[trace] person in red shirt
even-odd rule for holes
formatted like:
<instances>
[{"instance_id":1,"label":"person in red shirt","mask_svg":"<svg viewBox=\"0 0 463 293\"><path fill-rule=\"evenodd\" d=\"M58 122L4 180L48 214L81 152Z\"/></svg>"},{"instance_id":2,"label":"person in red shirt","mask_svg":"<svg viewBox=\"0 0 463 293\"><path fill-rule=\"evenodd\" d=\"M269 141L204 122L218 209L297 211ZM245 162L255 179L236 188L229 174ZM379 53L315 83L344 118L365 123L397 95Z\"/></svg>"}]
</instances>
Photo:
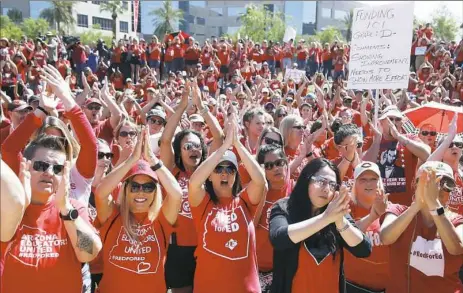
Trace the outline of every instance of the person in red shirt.
<instances>
[{"instance_id":1,"label":"person in red shirt","mask_svg":"<svg viewBox=\"0 0 463 293\"><path fill-rule=\"evenodd\" d=\"M211 63L211 58L212 60L214 50L210 44L206 41L201 53L200 59L202 66L202 70L207 70Z\"/></svg>"},{"instance_id":2,"label":"person in red shirt","mask_svg":"<svg viewBox=\"0 0 463 293\"><path fill-rule=\"evenodd\" d=\"M148 61L150 68L155 69L157 76L160 76L160 69L161 51L161 47L157 37L154 35L151 42L148 46L147 51L148 49L149 56Z\"/></svg>"},{"instance_id":3,"label":"person in red shirt","mask_svg":"<svg viewBox=\"0 0 463 293\"><path fill-rule=\"evenodd\" d=\"M117 45L117 47L113 48L113 53L111 56L111 68L115 70L119 69L120 68L122 52L123 54L126 50L122 41L123 40L120 40ZM113 47L115 44L116 43L113 43Z\"/></svg>"},{"instance_id":4,"label":"person in red shirt","mask_svg":"<svg viewBox=\"0 0 463 293\"><path fill-rule=\"evenodd\" d=\"M226 79L224 80L228 80L229 72L230 55L231 51L231 45L228 44L225 40L221 40L219 48L217 52L217 56L220 61L221 64L220 69L220 74Z\"/></svg>"},{"instance_id":5,"label":"person in red shirt","mask_svg":"<svg viewBox=\"0 0 463 293\"><path fill-rule=\"evenodd\" d=\"M7 108L8 112L7 113L12 123L5 127L0 130L0 145L2 145L5 140L10 134L15 129L24 121L28 113L34 109L32 107L22 100L15 100L8 104Z\"/></svg>"},{"instance_id":6,"label":"person in red shirt","mask_svg":"<svg viewBox=\"0 0 463 293\"><path fill-rule=\"evenodd\" d=\"M323 64L323 75L324 75L326 79L331 76L331 74L333 62L332 54L329 43L325 43L322 52L321 56Z\"/></svg>"},{"instance_id":7,"label":"person in red shirt","mask_svg":"<svg viewBox=\"0 0 463 293\"><path fill-rule=\"evenodd\" d=\"M184 45L185 41L181 33L180 33L174 38L173 43L173 54L172 67L171 72L176 72L183 71L185 66L185 58L184 60L185 50Z\"/></svg>"},{"instance_id":8,"label":"person in red shirt","mask_svg":"<svg viewBox=\"0 0 463 293\"><path fill-rule=\"evenodd\" d=\"M369 238L372 244L373 248L371 255L367 258L357 258L350 253L346 253L345 258L345 271L347 282L347 292L355 292L359 287L368 292L380 292L384 290L390 280L389 275L389 247L382 245L380 239L380 217L385 213L387 205L387 196L384 192L380 176L380 172L378 166L372 162L365 161L355 167L354 174L354 182L351 191L352 200L350 204L352 216L360 230Z\"/></svg>"},{"instance_id":9,"label":"person in red shirt","mask_svg":"<svg viewBox=\"0 0 463 293\"><path fill-rule=\"evenodd\" d=\"M173 73L173 66L172 62L174 58L174 45L173 45L171 40L169 40L166 45L165 53L164 56L165 74L167 77L172 71Z\"/></svg>"},{"instance_id":10,"label":"person in red shirt","mask_svg":"<svg viewBox=\"0 0 463 293\"><path fill-rule=\"evenodd\" d=\"M2 220L1 225L2 231L1 248L2 262L4 269L2 276L2 292L57 292L64 291L74 293L82 292L82 277L81 268L82 264L93 260L98 254L102 246L101 240L89 221L87 207L78 201L70 198L68 192L70 188L69 175L71 166L72 154L67 151L62 140L54 136L43 135L38 137L29 144L25 150L25 156L28 161L22 160L22 174L28 198L21 200L25 205L16 204L5 207L5 203L13 202L17 199L7 198L2 192ZM4 220L3 215L4 208L8 208L9 213L16 216ZM29 281L19 283L16 278L19 274ZM46 277L53 277L54 282L42 282Z\"/></svg>"},{"instance_id":11,"label":"person in red shirt","mask_svg":"<svg viewBox=\"0 0 463 293\"><path fill-rule=\"evenodd\" d=\"M421 166L417 173L418 180L414 200L410 206L398 205L392 205L388 207L384 220L381 226L380 238L382 243L390 246L390 279L395 281L387 283L386 292L406 293L431 292L453 293L463 291L463 286L458 276L462 264L463 244L463 217L448 211L444 207L448 203L449 195L455 185L452 167L442 162L428 161Z\"/></svg>"},{"instance_id":12,"label":"person in red shirt","mask_svg":"<svg viewBox=\"0 0 463 293\"><path fill-rule=\"evenodd\" d=\"M167 292L164 273L164 263L171 234L181 206L182 191L176 179L153 153L150 146L148 133L147 129L143 129L136 146L131 156L119 166L102 179L95 192L97 215L103 242L103 276L99 285L99 292L103 293L134 292L147 292L151 290L158 292ZM121 181L119 204L112 198L111 194ZM165 194L164 199L161 190Z\"/></svg>"},{"instance_id":13,"label":"person in red shirt","mask_svg":"<svg viewBox=\"0 0 463 293\"><path fill-rule=\"evenodd\" d=\"M67 78L66 77L70 72L70 64L68 60L64 59L62 54L59 54L58 56L58 60L55 65L55 67L56 67L63 78Z\"/></svg>"},{"instance_id":14,"label":"person in red shirt","mask_svg":"<svg viewBox=\"0 0 463 293\"><path fill-rule=\"evenodd\" d=\"M201 55L201 51L198 43L191 37L190 36L188 47L185 51L185 63L188 76L192 77L197 75L196 67L199 61L200 55Z\"/></svg>"},{"instance_id":15,"label":"person in red shirt","mask_svg":"<svg viewBox=\"0 0 463 293\"><path fill-rule=\"evenodd\" d=\"M139 73L141 61L141 55L143 54L143 50L136 39L133 39L132 44L129 46L128 53L130 57L131 79L132 78L136 83L139 77Z\"/></svg>"},{"instance_id":16,"label":"person in red shirt","mask_svg":"<svg viewBox=\"0 0 463 293\"><path fill-rule=\"evenodd\" d=\"M192 211L194 223L198 233L197 264L194 282L194 290L198 293L213 292L219 290L224 293L240 292L245 293L252 293L261 292L257 267L254 220L258 206L267 188L264 172L239 140L235 114L232 114L229 118L232 122L227 125L227 133L225 141L222 146L202 163L191 176L189 184L189 200ZM228 150L231 146L235 148L250 175L251 180L245 189L241 191L236 154ZM210 271L220 271L225 272L210 278Z\"/></svg>"},{"instance_id":17,"label":"person in red shirt","mask_svg":"<svg viewBox=\"0 0 463 293\"><path fill-rule=\"evenodd\" d=\"M372 249L370 240L357 226L349 214L349 206L350 198L348 194L347 187L343 186L339 189L341 182L340 174L336 166L328 160L321 158L313 159L302 171L301 174L288 198L279 199L273 206L270 214L270 240L274 249L274 255L272 292L279 293L325 292L330 293L345 292L345 282L343 274L343 268L344 248L356 257L366 257L370 256Z\"/></svg>"}]
</instances>

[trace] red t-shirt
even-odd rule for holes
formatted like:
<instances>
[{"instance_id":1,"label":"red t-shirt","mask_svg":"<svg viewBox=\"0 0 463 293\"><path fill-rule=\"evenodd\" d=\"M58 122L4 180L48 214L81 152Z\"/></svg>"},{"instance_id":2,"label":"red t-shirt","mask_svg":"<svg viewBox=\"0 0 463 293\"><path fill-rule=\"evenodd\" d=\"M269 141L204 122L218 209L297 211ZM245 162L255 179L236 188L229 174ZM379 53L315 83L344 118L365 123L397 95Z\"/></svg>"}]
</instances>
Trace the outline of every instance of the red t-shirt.
<instances>
[{"instance_id":1,"label":"red t-shirt","mask_svg":"<svg viewBox=\"0 0 463 293\"><path fill-rule=\"evenodd\" d=\"M356 284L369 289L377 291L384 290L390 280L389 273L389 247L382 244L380 238L380 219L376 219L366 230L365 234L371 241L373 249L371 255L366 258L358 258L354 256L348 251L346 250L344 263L344 268L346 279ZM357 221L368 215L370 211L363 208L359 205L351 202L351 214L355 221Z\"/></svg>"},{"instance_id":2,"label":"red t-shirt","mask_svg":"<svg viewBox=\"0 0 463 293\"><path fill-rule=\"evenodd\" d=\"M2 292L6 293L29 292L44 293L57 292L82 293L82 281L81 264L78 260L63 222L59 215L60 211L56 207L53 199L50 202L44 205L29 205L25 212L22 220L13 239L9 243L1 242L1 249L2 262L4 266L2 277ZM90 222L86 207L74 199L70 199L72 204L79 212L79 217L90 224Z\"/></svg>"},{"instance_id":3,"label":"red t-shirt","mask_svg":"<svg viewBox=\"0 0 463 293\"><path fill-rule=\"evenodd\" d=\"M99 121L99 123L95 125L92 125L93 131L94 129L95 135L99 138L101 138L108 142L109 145L112 145L113 137L114 139L113 129L110 122L110 119L107 119L103 121Z\"/></svg>"},{"instance_id":4,"label":"red t-shirt","mask_svg":"<svg viewBox=\"0 0 463 293\"><path fill-rule=\"evenodd\" d=\"M201 55L201 64L204 66L210 66L211 57L212 57L211 53L207 52L203 52Z\"/></svg>"},{"instance_id":5,"label":"red t-shirt","mask_svg":"<svg viewBox=\"0 0 463 293\"><path fill-rule=\"evenodd\" d=\"M222 50L218 50L217 54L218 58L223 66L228 66L230 61L230 50L228 49L224 50L220 49Z\"/></svg>"},{"instance_id":6,"label":"red t-shirt","mask_svg":"<svg viewBox=\"0 0 463 293\"><path fill-rule=\"evenodd\" d=\"M456 184L455 188L450 194L448 205L451 210L463 216L463 176L458 173L459 172L454 172L454 176Z\"/></svg>"},{"instance_id":7,"label":"red t-shirt","mask_svg":"<svg viewBox=\"0 0 463 293\"><path fill-rule=\"evenodd\" d=\"M118 210L115 209L113 215L108 219L100 230L100 234L103 238L103 277L99 285L99 293L146 292L166 292L166 288L164 270L164 263L172 227L167 221L161 209L156 219L152 223L147 218L147 213L134 214L136 219L141 222L139 227L135 230L140 239L137 241L132 240L123 226L122 218Z\"/></svg>"},{"instance_id":8,"label":"red t-shirt","mask_svg":"<svg viewBox=\"0 0 463 293\"><path fill-rule=\"evenodd\" d=\"M185 53L185 51L182 46L178 44L173 46L173 55L174 53L173 58L175 59L179 58L183 58Z\"/></svg>"},{"instance_id":9,"label":"red t-shirt","mask_svg":"<svg viewBox=\"0 0 463 293\"><path fill-rule=\"evenodd\" d=\"M185 60L198 60L200 56L200 54L199 50L193 47L188 47L185 52Z\"/></svg>"},{"instance_id":10,"label":"red t-shirt","mask_svg":"<svg viewBox=\"0 0 463 293\"><path fill-rule=\"evenodd\" d=\"M236 198L219 198L219 204L214 204L207 193L199 206L191 208L198 235L198 246L195 253L197 260L194 282L195 293L204 293L217 292L219 287L221 293L254 293L261 292L258 275L255 242L255 231L253 221L257 206L250 203L247 192L243 190ZM211 279L211 272L221 272L215 274Z\"/></svg>"},{"instance_id":11,"label":"red t-shirt","mask_svg":"<svg viewBox=\"0 0 463 293\"><path fill-rule=\"evenodd\" d=\"M435 225L428 227L423 223L422 216L418 213L395 243L390 245L390 280L387 284L386 292L403 293L421 293L425 292L454 293L463 292L463 286L458 276L460 268L463 263L462 255L454 256L448 253L445 245L437 234L437 230ZM398 216L405 212L408 207L400 205L390 205L385 213L390 213ZM456 227L463 223L463 218L458 216L450 221Z\"/></svg>"},{"instance_id":12,"label":"red t-shirt","mask_svg":"<svg viewBox=\"0 0 463 293\"><path fill-rule=\"evenodd\" d=\"M121 57L122 53L126 50L124 48L116 47L113 53L112 58L112 63L121 63Z\"/></svg>"},{"instance_id":13,"label":"red t-shirt","mask_svg":"<svg viewBox=\"0 0 463 293\"><path fill-rule=\"evenodd\" d=\"M160 60L161 50L159 46L160 45L154 44L150 44L149 47L151 51L150 56L150 60Z\"/></svg>"},{"instance_id":14,"label":"red t-shirt","mask_svg":"<svg viewBox=\"0 0 463 293\"><path fill-rule=\"evenodd\" d=\"M165 62L171 62L173 60L174 56L174 50L173 46L171 46L167 48L165 52L164 59Z\"/></svg>"}]
</instances>

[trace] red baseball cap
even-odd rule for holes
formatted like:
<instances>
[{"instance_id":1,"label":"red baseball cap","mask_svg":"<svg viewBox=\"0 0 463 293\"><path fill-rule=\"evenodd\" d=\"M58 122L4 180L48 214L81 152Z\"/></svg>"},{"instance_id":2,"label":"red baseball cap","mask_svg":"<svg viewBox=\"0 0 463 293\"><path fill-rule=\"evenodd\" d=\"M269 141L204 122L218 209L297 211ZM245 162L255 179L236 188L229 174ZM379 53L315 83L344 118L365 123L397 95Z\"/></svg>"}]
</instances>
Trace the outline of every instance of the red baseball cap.
<instances>
[{"instance_id":1,"label":"red baseball cap","mask_svg":"<svg viewBox=\"0 0 463 293\"><path fill-rule=\"evenodd\" d=\"M130 178L137 175L146 175L152 178L155 182L159 182L158 178L155 172L153 171L152 171L151 167L147 161L143 160L139 160L127 173L124 178L123 181L125 181Z\"/></svg>"},{"instance_id":2,"label":"red baseball cap","mask_svg":"<svg viewBox=\"0 0 463 293\"><path fill-rule=\"evenodd\" d=\"M99 99L95 98L89 98L91 99L87 99L85 102L85 106L87 106L93 103L95 103L101 105L102 105L102 103Z\"/></svg>"}]
</instances>

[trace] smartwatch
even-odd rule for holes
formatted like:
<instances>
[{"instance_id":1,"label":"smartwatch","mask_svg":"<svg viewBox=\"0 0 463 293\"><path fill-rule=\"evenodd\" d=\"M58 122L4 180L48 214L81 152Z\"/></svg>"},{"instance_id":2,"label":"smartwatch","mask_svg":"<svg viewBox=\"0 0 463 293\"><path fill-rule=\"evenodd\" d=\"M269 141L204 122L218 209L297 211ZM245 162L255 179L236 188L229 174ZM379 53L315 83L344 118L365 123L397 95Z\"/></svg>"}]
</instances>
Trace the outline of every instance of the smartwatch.
<instances>
[{"instance_id":1,"label":"smartwatch","mask_svg":"<svg viewBox=\"0 0 463 293\"><path fill-rule=\"evenodd\" d=\"M445 212L445 211L444 207L438 207L438 208L434 210L430 210L430 214L433 216L440 216L444 214Z\"/></svg>"},{"instance_id":2,"label":"smartwatch","mask_svg":"<svg viewBox=\"0 0 463 293\"><path fill-rule=\"evenodd\" d=\"M69 210L69 211L66 215L62 215L61 212L59 214L60 218L64 220L65 221L74 221L78 218L79 214L78 210L74 208L73 208Z\"/></svg>"},{"instance_id":3,"label":"smartwatch","mask_svg":"<svg viewBox=\"0 0 463 293\"><path fill-rule=\"evenodd\" d=\"M160 169L163 165L162 161L159 161L158 163L153 166L151 166L151 170L155 172Z\"/></svg>"}]
</instances>

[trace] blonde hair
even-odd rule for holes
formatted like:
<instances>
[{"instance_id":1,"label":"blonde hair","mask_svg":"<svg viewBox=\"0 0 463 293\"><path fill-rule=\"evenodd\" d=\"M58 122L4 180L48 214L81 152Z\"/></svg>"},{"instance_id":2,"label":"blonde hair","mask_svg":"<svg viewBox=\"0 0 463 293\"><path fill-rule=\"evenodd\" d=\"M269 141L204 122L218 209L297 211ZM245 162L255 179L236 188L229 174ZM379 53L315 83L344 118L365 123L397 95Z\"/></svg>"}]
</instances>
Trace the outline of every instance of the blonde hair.
<instances>
[{"instance_id":1,"label":"blonde hair","mask_svg":"<svg viewBox=\"0 0 463 293\"><path fill-rule=\"evenodd\" d=\"M127 118L128 117L123 117L117 126L114 130L114 135L117 140L119 137L120 131L122 127L126 125L129 126L137 131L138 134L140 134L141 130L140 126L136 125L132 120Z\"/></svg>"},{"instance_id":2,"label":"blonde hair","mask_svg":"<svg viewBox=\"0 0 463 293\"><path fill-rule=\"evenodd\" d=\"M129 206L129 202L127 199L127 188L129 187L130 179L137 175L134 175L125 181L122 186L119 193L118 199L119 209L123 225L129 237L133 240L137 240L138 236L134 227L137 223L134 219L134 217L130 210ZM158 217L162 204L162 196L159 183L156 183L156 187L154 199L150 206L148 213L148 219L151 223Z\"/></svg>"},{"instance_id":3,"label":"blonde hair","mask_svg":"<svg viewBox=\"0 0 463 293\"><path fill-rule=\"evenodd\" d=\"M283 118L283 119L280 124L279 127L280 132L283 138L283 146L285 147L288 145L290 132L296 121L301 121L299 122L303 123L303 121L301 117L297 115L291 114Z\"/></svg>"},{"instance_id":4,"label":"blonde hair","mask_svg":"<svg viewBox=\"0 0 463 293\"><path fill-rule=\"evenodd\" d=\"M356 194L356 183L358 178L354 180L351 189L351 199L352 199L354 203L358 204L358 202ZM384 193L386 193L382 178L380 177L382 176L378 176L378 187L379 189L384 191Z\"/></svg>"}]
</instances>

